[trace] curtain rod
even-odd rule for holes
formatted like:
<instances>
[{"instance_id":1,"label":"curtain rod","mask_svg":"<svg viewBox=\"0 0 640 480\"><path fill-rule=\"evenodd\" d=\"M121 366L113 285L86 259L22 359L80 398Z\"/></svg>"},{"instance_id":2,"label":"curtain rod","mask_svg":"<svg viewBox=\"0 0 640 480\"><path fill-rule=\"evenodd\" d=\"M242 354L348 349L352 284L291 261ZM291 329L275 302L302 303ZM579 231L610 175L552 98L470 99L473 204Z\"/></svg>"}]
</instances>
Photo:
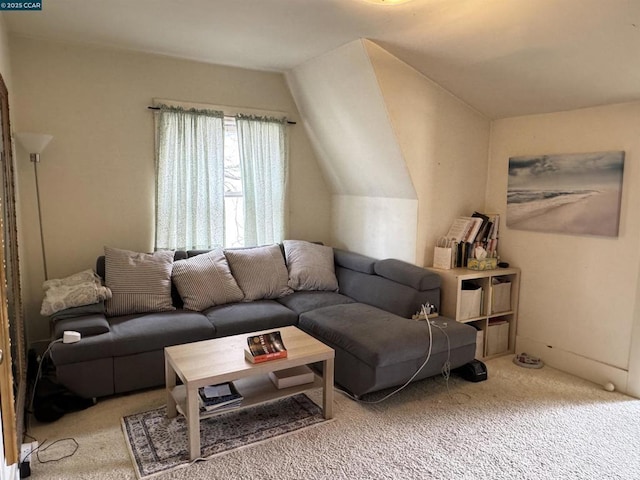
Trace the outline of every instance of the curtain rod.
<instances>
[{"instance_id":1,"label":"curtain rod","mask_svg":"<svg viewBox=\"0 0 640 480\"><path fill-rule=\"evenodd\" d=\"M152 106L147 106L148 109L153 110L159 110L162 108L158 107ZM287 119L286 123L292 125L298 124L296 123L298 122L288 120Z\"/></svg>"}]
</instances>

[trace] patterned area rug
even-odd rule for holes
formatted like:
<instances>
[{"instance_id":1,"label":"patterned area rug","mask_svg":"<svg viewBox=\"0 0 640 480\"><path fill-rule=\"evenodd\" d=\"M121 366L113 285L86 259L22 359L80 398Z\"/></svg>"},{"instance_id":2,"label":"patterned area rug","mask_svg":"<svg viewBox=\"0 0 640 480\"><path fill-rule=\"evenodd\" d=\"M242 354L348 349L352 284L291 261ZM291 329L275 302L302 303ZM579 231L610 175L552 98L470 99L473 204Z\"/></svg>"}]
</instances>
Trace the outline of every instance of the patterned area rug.
<instances>
[{"instance_id":1,"label":"patterned area rug","mask_svg":"<svg viewBox=\"0 0 640 480\"><path fill-rule=\"evenodd\" d=\"M201 455L204 460L233 450L297 431L304 428L325 422L321 408L303 394L296 395L246 409L236 410L200 421L201 441ZM185 419L181 414L172 419L167 419L165 407L123 417L122 426L138 478L148 478L178 468L190 465L188 450L187 427Z\"/></svg>"}]
</instances>

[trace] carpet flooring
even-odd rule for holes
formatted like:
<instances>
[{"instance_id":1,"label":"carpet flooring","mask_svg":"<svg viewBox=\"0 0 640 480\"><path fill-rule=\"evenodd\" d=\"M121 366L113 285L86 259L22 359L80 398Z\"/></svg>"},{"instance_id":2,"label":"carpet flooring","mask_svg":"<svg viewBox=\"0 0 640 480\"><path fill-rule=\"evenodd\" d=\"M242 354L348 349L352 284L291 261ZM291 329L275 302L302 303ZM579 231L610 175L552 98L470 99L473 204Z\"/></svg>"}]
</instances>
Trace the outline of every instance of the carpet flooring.
<instances>
[{"instance_id":1,"label":"carpet flooring","mask_svg":"<svg viewBox=\"0 0 640 480\"><path fill-rule=\"evenodd\" d=\"M524 479L549 480L640 479L640 400L615 392L606 392L599 386L548 367L536 370L515 366L510 355L488 361L489 380L473 384L453 376L447 384L441 376L418 382L380 404L358 403L336 393L333 422L239 450L157 477L161 479L433 479ZM164 391L160 389L103 400L87 410L70 414L51 424L30 423L28 433L45 445L61 440L31 462L32 479L101 479L135 479L135 474L120 425L121 417L161 407L164 403ZM45 463L70 453L75 446L67 438L73 438L80 446L72 457ZM320 390L307 393L317 404L322 400ZM382 394L367 397L373 401Z\"/></svg>"}]
</instances>

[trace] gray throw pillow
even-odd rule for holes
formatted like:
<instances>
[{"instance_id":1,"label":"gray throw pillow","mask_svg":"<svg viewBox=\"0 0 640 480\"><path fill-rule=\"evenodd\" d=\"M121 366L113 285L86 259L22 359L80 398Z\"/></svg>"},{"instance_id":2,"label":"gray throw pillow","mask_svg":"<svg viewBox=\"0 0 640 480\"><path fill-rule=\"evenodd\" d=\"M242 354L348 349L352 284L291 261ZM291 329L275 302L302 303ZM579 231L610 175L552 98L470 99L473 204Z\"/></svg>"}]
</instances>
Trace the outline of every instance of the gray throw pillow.
<instances>
[{"instance_id":1,"label":"gray throw pillow","mask_svg":"<svg viewBox=\"0 0 640 480\"><path fill-rule=\"evenodd\" d=\"M311 290L334 291L338 291L338 283L335 272L333 248L304 241L296 240L285 240L283 241L289 277L288 284L292 289L297 291L304 290Z\"/></svg>"},{"instance_id":2,"label":"gray throw pillow","mask_svg":"<svg viewBox=\"0 0 640 480\"><path fill-rule=\"evenodd\" d=\"M105 247L105 285L111 289L112 297L105 302L107 315L114 316L141 313L176 310L172 303L171 290L171 274L174 255L174 251L161 251L150 254L140 253L108 247Z\"/></svg>"},{"instance_id":3,"label":"gray throw pillow","mask_svg":"<svg viewBox=\"0 0 640 480\"><path fill-rule=\"evenodd\" d=\"M201 254L185 260L174 261L172 277L178 291L184 303L184 307L189 310L200 311L212 306L241 301L245 296L231 273L227 260L222 249L217 248L207 253Z\"/></svg>"},{"instance_id":4,"label":"gray throw pillow","mask_svg":"<svg viewBox=\"0 0 640 480\"><path fill-rule=\"evenodd\" d=\"M229 263L233 276L244 293L246 301L262 299L272 299L282 297L293 292L287 285L288 279L288 273L281 250L278 244L268 246L234 250L225 250L225 255Z\"/></svg>"}]
</instances>

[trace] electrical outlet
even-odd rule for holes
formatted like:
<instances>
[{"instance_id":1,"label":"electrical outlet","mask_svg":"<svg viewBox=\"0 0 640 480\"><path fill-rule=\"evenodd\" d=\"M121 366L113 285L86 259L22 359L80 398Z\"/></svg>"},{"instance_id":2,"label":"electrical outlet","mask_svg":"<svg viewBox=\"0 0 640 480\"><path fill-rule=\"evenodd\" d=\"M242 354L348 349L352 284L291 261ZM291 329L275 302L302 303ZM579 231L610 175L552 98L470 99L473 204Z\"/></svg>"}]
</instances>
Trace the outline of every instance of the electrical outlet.
<instances>
[{"instance_id":1,"label":"electrical outlet","mask_svg":"<svg viewBox=\"0 0 640 480\"><path fill-rule=\"evenodd\" d=\"M21 463L25 461L25 459L28 459L27 456L30 458L29 454L31 453L31 443L26 443L28 444L22 444L21 448L20 461Z\"/></svg>"},{"instance_id":2,"label":"electrical outlet","mask_svg":"<svg viewBox=\"0 0 640 480\"><path fill-rule=\"evenodd\" d=\"M21 463L25 461L25 459L30 462L31 458L31 452L35 451L36 450L38 446L38 441L33 441L35 442L27 443L23 443L21 447L20 462Z\"/></svg>"}]
</instances>

